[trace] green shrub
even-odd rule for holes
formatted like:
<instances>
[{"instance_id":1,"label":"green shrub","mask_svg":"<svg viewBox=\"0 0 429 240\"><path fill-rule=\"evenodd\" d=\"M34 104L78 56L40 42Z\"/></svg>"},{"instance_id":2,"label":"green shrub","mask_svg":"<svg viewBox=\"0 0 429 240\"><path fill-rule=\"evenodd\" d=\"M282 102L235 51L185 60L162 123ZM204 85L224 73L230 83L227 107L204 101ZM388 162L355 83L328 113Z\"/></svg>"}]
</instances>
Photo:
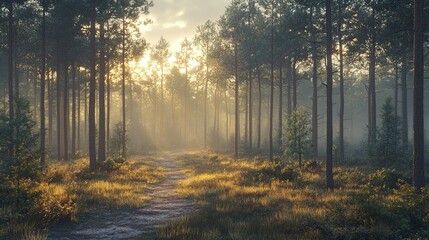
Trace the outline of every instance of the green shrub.
<instances>
[{"instance_id":1,"label":"green shrub","mask_svg":"<svg viewBox=\"0 0 429 240\"><path fill-rule=\"evenodd\" d=\"M404 177L394 169L388 169L382 168L382 169L375 171L375 172L368 175L368 182L369 186L370 186L380 192L380 191L384 192L389 191L397 187L398 180L403 179L404 179Z\"/></svg>"},{"instance_id":2,"label":"green shrub","mask_svg":"<svg viewBox=\"0 0 429 240\"><path fill-rule=\"evenodd\" d=\"M322 163L320 161L314 160L308 160L310 161L305 161L303 164L303 168L305 171L312 172L316 172L321 171L322 167Z\"/></svg>"},{"instance_id":3,"label":"green shrub","mask_svg":"<svg viewBox=\"0 0 429 240\"><path fill-rule=\"evenodd\" d=\"M69 193L67 189L60 185L51 184L51 185L46 184L42 184L38 187L41 193L40 196L36 199L34 208L33 209L33 214L46 223L51 223L49 224L65 221L72 221L76 220L77 210L77 203L76 205L77 197ZM73 183L70 185L73 186Z\"/></svg>"},{"instance_id":4,"label":"green shrub","mask_svg":"<svg viewBox=\"0 0 429 240\"><path fill-rule=\"evenodd\" d=\"M251 181L259 183L270 183L275 180L280 181L292 181L296 180L299 174L295 169L297 169L292 164L288 164L284 165L279 162L275 163L271 163L261 166L259 169L251 170L247 173L248 180L250 178Z\"/></svg>"},{"instance_id":5,"label":"green shrub","mask_svg":"<svg viewBox=\"0 0 429 240\"><path fill-rule=\"evenodd\" d=\"M395 213L408 220L414 229L424 227L428 227L429 221L429 188L422 189L420 193L417 193L415 189L412 185L408 184L401 180L397 183L397 188L393 190L393 194L388 197L387 206L389 210Z\"/></svg>"},{"instance_id":6,"label":"green shrub","mask_svg":"<svg viewBox=\"0 0 429 240\"><path fill-rule=\"evenodd\" d=\"M123 166L125 162L125 159L121 157L110 157L105 160L106 161L98 162L97 163L99 170L106 172L112 172L117 170L121 168L121 166Z\"/></svg>"}]
</instances>

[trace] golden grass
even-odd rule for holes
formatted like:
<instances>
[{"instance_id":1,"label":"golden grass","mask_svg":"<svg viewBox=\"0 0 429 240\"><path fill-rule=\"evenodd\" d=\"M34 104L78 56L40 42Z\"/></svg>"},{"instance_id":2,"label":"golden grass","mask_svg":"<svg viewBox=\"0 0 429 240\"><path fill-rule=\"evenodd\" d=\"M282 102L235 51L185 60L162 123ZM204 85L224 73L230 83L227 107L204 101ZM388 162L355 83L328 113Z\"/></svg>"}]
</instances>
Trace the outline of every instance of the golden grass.
<instances>
[{"instance_id":1,"label":"golden grass","mask_svg":"<svg viewBox=\"0 0 429 240\"><path fill-rule=\"evenodd\" d=\"M194 198L200 207L199 211L195 214L167 224L158 230L158 238L163 239L303 239L324 239L324 232L316 227L328 221L333 208L344 203L347 199L348 187L331 192L326 190L323 183L324 175L323 171L302 172L295 182L281 182L274 179L269 183L250 182L247 176L250 171L269 166L270 162L259 159L244 159L234 160L227 156L219 156L209 152L198 152L177 157L184 167L183 172L187 174L188 178L181 182L178 192L184 196Z\"/></svg>"}]
</instances>

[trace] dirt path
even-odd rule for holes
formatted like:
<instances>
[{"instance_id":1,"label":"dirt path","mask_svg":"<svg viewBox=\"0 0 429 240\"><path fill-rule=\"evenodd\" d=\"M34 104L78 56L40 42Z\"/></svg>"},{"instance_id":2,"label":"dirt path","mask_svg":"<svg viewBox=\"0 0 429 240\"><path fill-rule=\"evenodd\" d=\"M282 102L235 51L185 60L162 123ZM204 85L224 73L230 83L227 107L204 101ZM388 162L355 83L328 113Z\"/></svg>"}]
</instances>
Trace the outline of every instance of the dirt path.
<instances>
[{"instance_id":1,"label":"dirt path","mask_svg":"<svg viewBox=\"0 0 429 240\"><path fill-rule=\"evenodd\" d=\"M146 206L133 210L123 210L106 213L101 213L95 216L90 216L81 220L75 224L69 224L56 227L50 230L48 239L58 240L104 239L102 240L113 239L149 239L155 236L156 227L171 220L173 220L190 213L195 209L191 199L181 198L175 191L177 183L187 177L180 171L180 167L173 159L174 155L167 155L160 160L160 165L164 170L167 178L146 191L152 198Z\"/></svg>"}]
</instances>

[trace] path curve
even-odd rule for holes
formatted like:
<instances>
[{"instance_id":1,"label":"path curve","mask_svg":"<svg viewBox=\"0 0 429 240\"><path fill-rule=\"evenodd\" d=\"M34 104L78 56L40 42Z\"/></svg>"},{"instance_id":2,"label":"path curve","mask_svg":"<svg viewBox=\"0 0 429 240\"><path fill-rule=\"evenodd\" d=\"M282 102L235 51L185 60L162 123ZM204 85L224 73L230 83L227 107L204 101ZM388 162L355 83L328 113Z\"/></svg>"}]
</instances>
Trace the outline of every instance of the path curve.
<instances>
[{"instance_id":1,"label":"path curve","mask_svg":"<svg viewBox=\"0 0 429 240\"><path fill-rule=\"evenodd\" d=\"M151 238L155 236L156 227L169 221L177 219L192 212L195 208L192 199L180 197L175 191L178 182L186 178L185 174L181 172L180 167L174 159L175 155L168 155L161 158L159 165L165 170L166 178L145 191L152 197L147 206L132 210L121 210L89 216L81 220L77 223L57 226L50 230L48 237L51 240L66 240L97 239L134 239Z\"/></svg>"}]
</instances>

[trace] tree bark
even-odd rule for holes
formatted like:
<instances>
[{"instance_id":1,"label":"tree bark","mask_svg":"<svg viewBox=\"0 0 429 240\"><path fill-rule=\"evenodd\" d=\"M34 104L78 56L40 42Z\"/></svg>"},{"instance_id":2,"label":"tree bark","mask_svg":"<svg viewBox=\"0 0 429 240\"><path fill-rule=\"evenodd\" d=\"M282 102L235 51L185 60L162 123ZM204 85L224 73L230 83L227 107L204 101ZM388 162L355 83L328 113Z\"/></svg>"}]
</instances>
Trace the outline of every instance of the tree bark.
<instances>
[{"instance_id":1,"label":"tree bark","mask_svg":"<svg viewBox=\"0 0 429 240\"><path fill-rule=\"evenodd\" d=\"M271 41L270 45L271 49L271 61L270 65L271 65L270 86L270 102L269 123L269 160L273 162L273 113L274 93L274 12L272 12L271 15ZM273 8L272 11L274 11Z\"/></svg>"},{"instance_id":2,"label":"tree bark","mask_svg":"<svg viewBox=\"0 0 429 240\"><path fill-rule=\"evenodd\" d=\"M334 189L333 170L333 138L332 107L332 88L333 84L332 67L332 47L333 49L332 25L331 0L326 0L326 18L327 44L326 48L327 56L327 63L326 67L327 73L327 148L326 152L327 156L326 165L326 173L327 185L328 189Z\"/></svg>"},{"instance_id":3,"label":"tree bark","mask_svg":"<svg viewBox=\"0 0 429 240\"><path fill-rule=\"evenodd\" d=\"M95 99L96 77L96 49L95 42L96 30L95 26L96 20L96 15L95 0L91 0L90 12L91 16L90 39L90 83L89 112L88 116L89 126L89 153L90 161L89 168L92 173L96 170L96 143L95 120Z\"/></svg>"},{"instance_id":4,"label":"tree bark","mask_svg":"<svg viewBox=\"0 0 429 240\"><path fill-rule=\"evenodd\" d=\"M259 65L257 67L258 86L258 124L257 129L258 133L257 144L257 148L260 149L261 143L261 125L262 107L262 99L261 80L261 75Z\"/></svg>"},{"instance_id":5,"label":"tree bark","mask_svg":"<svg viewBox=\"0 0 429 240\"><path fill-rule=\"evenodd\" d=\"M77 122L76 115L76 64L74 63L72 67L72 112L72 134L71 138L72 142L72 147L71 151L72 157L73 159L76 155L76 120Z\"/></svg>"},{"instance_id":6,"label":"tree bark","mask_svg":"<svg viewBox=\"0 0 429 240\"><path fill-rule=\"evenodd\" d=\"M53 144L53 98L52 100L53 94L53 83L52 85L53 75L51 78L50 73L51 72L48 68L47 80L48 86L47 85L48 91L48 117L49 115L48 124L48 135L49 147L52 148Z\"/></svg>"},{"instance_id":7,"label":"tree bark","mask_svg":"<svg viewBox=\"0 0 429 240\"><path fill-rule=\"evenodd\" d=\"M106 64L105 57L106 53L105 48L106 48L105 43L105 25L104 20L101 20L100 24L100 43L99 41L100 47L100 57L99 61L100 63L99 69L100 67L99 84L99 124L98 129L99 127L98 146L98 159L101 163L106 160L106 142L105 107L105 84Z\"/></svg>"},{"instance_id":8,"label":"tree bark","mask_svg":"<svg viewBox=\"0 0 429 240\"><path fill-rule=\"evenodd\" d=\"M9 0L8 4L8 8L9 12L8 15L8 82L9 114L9 126L13 131L14 115L14 96L13 75L13 65L14 67L13 60L14 53L13 49L14 45L13 26L13 1ZM13 144L9 144L9 156L11 160L13 159L14 155L14 148ZM12 142L14 137L14 133L12 133Z\"/></svg>"},{"instance_id":9,"label":"tree bark","mask_svg":"<svg viewBox=\"0 0 429 240\"><path fill-rule=\"evenodd\" d=\"M293 96L292 111L296 111L295 110L297 106L297 68L296 70L297 59L295 58L294 57L292 66L293 76L293 84L292 88Z\"/></svg>"},{"instance_id":10,"label":"tree bark","mask_svg":"<svg viewBox=\"0 0 429 240\"><path fill-rule=\"evenodd\" d=\"M240 134L239 127L240 129L239 120L239 92L238 73L238 55L237 42L235 42L234 45L234 58L235 78L235 159L238 159L238 151Z\"/></svg>"},{"instance_id":11,"label":"tree bark","mask_svg":"<svg viewBox=\"0 0 429 240\"><path fill-rule=\"evenodd\" d=\"M376 49L376 41L375 18L375 11L373 8L372 12L372 16L371 37L370 41L369 72L369 76L370 106L371 108L370 113L371 113L369 129L370 139L369 144L370 142L370 146L374 146L376 139L376 131L377 127L376 120L376 90L375 79Z\"/></svg>"},{"instance_id":12,"label":"tree bark","mask_svg":"<svg viewBox=\"0 0 429 240\"><path fill-rule=\"evenodd\" d=\"M122 21L122 132L122 156L125 160L126 156L126 111L125 86L126 71L125 66L125 20L125 16L123 16Z\"/></svg>"},{"instance_id":13,"label":"tree bark","mask_svg":"<svg viewBox=\"0 0 429 240\"><path fill-rule=\"evenodd\" d=\"M249 108L249 118L248 116L249 122L249 150L250 154L252 152L253 136L253 96L252 92L253 88L252 80L253 82L252 75L252 70L253 69L249 68Z\"/></svg>"},{"instance_id":14,"label":"tree bark","mask_svg":"<svg viewBox=\"0 0 429 240\"><path fill-rule=\"evenodd\" d=\"M68 95L69 87L69 83L68 85L69 79L67 57L67 49L65 46L64 51L65 55L63 65L64 69L63 70L64 78L63 103L63 128L64 156L64 160L67 161L69 160L68 146L69 140L69 93Z\"/></svg>"},{"instance_id":15,"label":"tree bark","mask_svg":"<svg viewBox=\"0 0 429 240\"><path fill-rule=\"evenodd\" d=\"M277 140L279 152L282 147L283 121L283 67L280 63L279 68L279 108L278 125L279 123L278 130L278 138Z\"/></svg>"},{"instance_id":16,"label":"tree bark","mask_svg":"<svg viewBox=\"0 0 429 240\"><path fill-rule=\"evenodd\" d=\"M405 51L402 57L401 78L401 85L402 99L401 97L402 103L402 143L404 151L407 152L408 150L408 93L407 84L408 66L407 55Z\"/></svg>"},{"instance_id":17,"label":"tree bark","mask_svg":"<svg viewBox=\"0 0 429 240\"><path fill-rule=\"evenodd\" d=\"M424 0L414 0L414 98L413 105L414 107L413 130L414 143L413 148L413 183L418 192L424 185L424 107L423 103L424 99L424 51L423 47L424 43L423 16Z\"/></svg>"},{"instance_id":18,"label":"tree bark","mask_svg":"<svg viewBox=\"0 0 429 240\"><path fill-rule=\"evenodd\" d=\"M345 108L344 85L344 65L343 42L343 34L342 30L343 18L343 1L340 2L338 30L339 38L339 44L340 66L340 101L339 124L339 151L340 151L339 155L340 161L344 161L345 157L344 152L345 151L344 146L344 116Z\"/></svg>"},{"instance_id":19,"label":"tree bark","mask_svg":"<svg viewBox=\"0 0 429 240\"><path fill-rule=\"evenodd\" d=\"M42 7L43 11L42 16L42 61L41 74L40 107L40 118L41 140L41 164L42 168L45 164L46 156L46 142L45 111L45 85L46 63L46 9L45 0L43 0L42 3Z\"/></svg>"}]
</instances>

